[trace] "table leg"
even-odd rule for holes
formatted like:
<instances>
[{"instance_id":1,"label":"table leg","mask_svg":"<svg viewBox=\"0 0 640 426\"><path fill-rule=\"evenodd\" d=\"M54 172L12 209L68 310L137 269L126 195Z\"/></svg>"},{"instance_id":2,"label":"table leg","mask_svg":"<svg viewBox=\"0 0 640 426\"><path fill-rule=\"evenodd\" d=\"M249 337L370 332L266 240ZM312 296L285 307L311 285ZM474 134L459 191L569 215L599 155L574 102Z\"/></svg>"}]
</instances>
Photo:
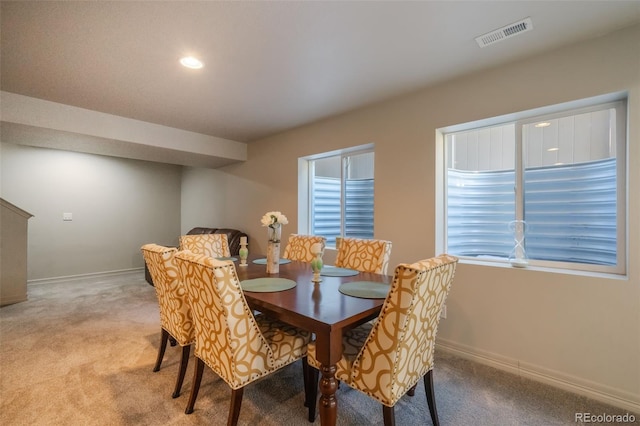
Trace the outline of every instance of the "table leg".
<instances>
[{"instance_id":1,"label":"table leg","mask_svg":"<svg viewBox=\"0 0 640 426\"><path fill-rule=\"evenodd\" d=\"M336 366L332 365L326 366L322 364L320 369L321 377L319 387L321 394L319 407L321 423L322 426L335 426L337 418L337 400L335 396L337 389L337 382L335 378Z\"/></svg>"}]
</instances>

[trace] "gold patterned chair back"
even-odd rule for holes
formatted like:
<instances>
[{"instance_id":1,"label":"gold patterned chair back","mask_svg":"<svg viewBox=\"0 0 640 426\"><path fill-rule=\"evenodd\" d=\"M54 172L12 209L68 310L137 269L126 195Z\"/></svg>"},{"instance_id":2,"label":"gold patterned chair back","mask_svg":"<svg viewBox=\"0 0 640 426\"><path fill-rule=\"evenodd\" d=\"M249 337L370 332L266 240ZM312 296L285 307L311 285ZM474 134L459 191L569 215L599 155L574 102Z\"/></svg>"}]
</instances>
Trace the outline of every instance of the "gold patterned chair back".
<instances>
[{"instance_id":1,"label":"gold patterned chair back","mask_svg":"<svg viewBox=\"0 0 640 426\"><path fill-rule=\"evenodd\" d=\"M341 238L335 263L335 266L357 270L363 272L369 272L386 275L390 257L392 245L391 241L371 239Z\"/></svg>"},{"instance_id":2,"label":"gold patterned chair back","mask_svg":"<svg viewBox=\"0 0 640 426\"><path fill-rule=\"evenodd\" d=\"M429 371L433 368L435 341L441 311L451 286L458 259L447 254L408 265L402 263L396 268L393 282L380 314L353 365L350 382L363 392L371 395L387 406L392 406Z\"/></svg>"},{"instance_id":3,"label":"gold patterned chair back","mask_svg":"<svg viewBox=\"0 0 640 426\"><path fill-rule=\"evenodd\" d=\"M458 261L456 257L445 254L411 264L401 264L396 267L393 282L376 322L369 322L343 333L343 355L336 365L337 379L377 400L387 407L391 407L391 414L397 401L407 392L412 393L417 382L423 377L431 383L436 335L441 311L449 291ZM315 342L308 346L308 362L311 367L321 368L316 356ZM431 389L427 389L427 399L431 398L430 407L434 402ZM438 417L433 409L432 418L435 425Z\"/></svg>"},{"instance_id":4,"label":"gold patterned chair back","mask_svg":"<svg viewBox=\"0 0 640 426\"><path fill-rule=\"evenodd\" d=\"M288 239L288 243L284 251L283 258L296 261L310 262L315 258L315 254L312 251L312 247L317 243L321 244L321 250L324 251L326 240L326 238L321 236L291 234Z\"/></svg>"},{"instance_id":5,"label":"gold patterned chair back","mask_svg":"<svg viewBox=\"0 0 640 426\"><path fill-rule=\"evenodd\" d=\"M283 325L270 328L269 320L260 316L261 321L257 321L247 303L241 288L233 262L216 260L210 257L182 251L177 257L182 276L188 288L194 315L196 334L196 346L195 355L207 365L234 389L240 388L306 355L306 345L310 337L309 333L299 336L294 333L286 333L282 331L286 328L297 331L295 327ZM268 333L267 339L261 329Z\"/></svg>"},{"instance_id":6,"label":"gold patterned chair back","mask_svg":"<svg viewBox=\"0 0 640 426\"><path fill-rule=\"evenodd\" d=\"M188 250L195 254L199 254L215 258L231 256L228 242L228 238L226 234L222 233L220 234L206 234L184 235L180 236L180 250Z\"/></svg>"},{"instance_id":7,"label":"gold patterned chair back","mask_svg":"<svg viewBox=\"0 0 640 426\"><path fill-rule=\"evenodd\" d=\"M194 329L191 309L187 297L187 292L180 278L178 267L175 260L176 248L170 248L154 244L145 244L141 249L145 261L153 280L156 293L159 302L161 327L171 334L181 346L190 345L194 340Z\"/></svg>"}]
</instances>

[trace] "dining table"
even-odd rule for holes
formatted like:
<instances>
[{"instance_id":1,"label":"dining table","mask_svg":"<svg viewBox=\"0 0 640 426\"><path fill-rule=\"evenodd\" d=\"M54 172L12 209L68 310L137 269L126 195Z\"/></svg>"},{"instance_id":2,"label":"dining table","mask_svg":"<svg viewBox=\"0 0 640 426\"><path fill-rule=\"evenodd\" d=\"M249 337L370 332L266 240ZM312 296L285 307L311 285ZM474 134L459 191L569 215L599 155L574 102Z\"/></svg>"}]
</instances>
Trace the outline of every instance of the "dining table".
<instances>
[{"instance_id":1,"label":"dining table","mask_svg":"<svg viewBox=\"0 0 640 426\"><path fill-rule=\"evenodd\" d=\"M335 377L337 363L342 355L342 336L344 331L376 318L380 312L384 299L384 289L390 286L393 277L379 274L345 270L341 268L324 267L320 282L313 282L313 272L309 263L281 259L278 273L267 274L264 260L258 256L249 258L245 267L236 262L236 269L248 305L255 310L276 318L284 322L314 333L316 342L316 358L321 365L319 385L320 395L318 407L322 425L336 425L338 402L336 396L338 382ZM383 291L375 297L355 297L341 292L341 287L361 285L374 284ZM267 287L256 287L251 291L243 285L243 281L249 283L278 282L278 280L265 280L277 278L281 281L291 283L281 288L291 288L281 290Z\"/></svg>"}]
</instances>

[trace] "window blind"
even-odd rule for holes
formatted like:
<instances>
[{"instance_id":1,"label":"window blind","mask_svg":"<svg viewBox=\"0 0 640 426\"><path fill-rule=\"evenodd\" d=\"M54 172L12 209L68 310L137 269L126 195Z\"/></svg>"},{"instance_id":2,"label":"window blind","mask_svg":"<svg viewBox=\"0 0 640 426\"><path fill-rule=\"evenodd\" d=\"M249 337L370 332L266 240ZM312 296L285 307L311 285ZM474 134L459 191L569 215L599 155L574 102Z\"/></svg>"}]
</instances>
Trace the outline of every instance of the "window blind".
<instances>
[{"instance_id":1,"label":"window blind","mask_svg":"<svg viewBox=\"0 0 640 426\"><path fill-rule=\"evenodd\" d=\"M313 195L314 202L313 207L312 234L321 235L327 238L327 245L335 246L335 237L342 235L357 238L373 238L373 203L374 179L347 180L345 184L345 224L344 235L341 230L341 186L340 179L315 176L314 180Z\"/></svg>"},{"instance_id":2,"label":"window blind","mask_svg":"<svg viewBox=\"0 0 640 426\"><path fill-rule=\"evenodd\" d=\"M350 179L345 182L345 189L346 193L345 200L345 236L347 237L368 239L373 238L374 194L374 179L360 179L356 180Z\"/></svg>"},{"instance_id":3,"label":"window blind","mask_svg":"<svg viewBox=\"0 0 640 426\"><path fill-rule=\"evenodd\" d=\"M616 158L608 159L576 164L534 168L525 170L525 220L528 226L526 241L527 252L532 259L563 261L603 265L615 265L617 244L616 186Z\"/></svg>"},{"instance_id":4,"label":"window blind","mask_svg":"<svg viewBox=\"0 0 640 426\"><path fill-rule=\"evenodd\" d=\"M529 259L575 262L604 265L615 265L617 240L616 193L616 158L576 164L547 166L527 169L524 175L524 218L528 228L525 237L526 252ZM508 258L514 245L514 238L508 227L509 222L515 219L514 171L493 171L473 172L448 169L448 217L447 252L463 256Z\"/></svg>"}]
</instances>

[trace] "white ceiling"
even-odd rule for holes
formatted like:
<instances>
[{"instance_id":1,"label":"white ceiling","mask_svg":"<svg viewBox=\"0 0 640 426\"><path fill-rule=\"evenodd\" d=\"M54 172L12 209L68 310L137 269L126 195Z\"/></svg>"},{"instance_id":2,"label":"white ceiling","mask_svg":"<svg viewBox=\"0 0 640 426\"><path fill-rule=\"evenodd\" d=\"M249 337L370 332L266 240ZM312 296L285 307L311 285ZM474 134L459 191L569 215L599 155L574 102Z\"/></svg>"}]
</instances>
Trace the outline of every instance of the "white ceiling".
<instances>
[{"instance_id":1,"label":"white ceiling","mask_svg":"<svg viewBox=\"0 0 640 426\"><path fill-rule=\"evenodd\" d=\"M436 83L606 33L640 22L640 0L632 1L425 1L403 2L397 1L201 2L189 1L101 2L1 1L1 90L223 138L248 142ZM533 19L533 30L480 49L473 38L527 17ZM181 68L177 59L186 54L198 55L206 65L198 71Z\"/></svg>"}]
</instances>

